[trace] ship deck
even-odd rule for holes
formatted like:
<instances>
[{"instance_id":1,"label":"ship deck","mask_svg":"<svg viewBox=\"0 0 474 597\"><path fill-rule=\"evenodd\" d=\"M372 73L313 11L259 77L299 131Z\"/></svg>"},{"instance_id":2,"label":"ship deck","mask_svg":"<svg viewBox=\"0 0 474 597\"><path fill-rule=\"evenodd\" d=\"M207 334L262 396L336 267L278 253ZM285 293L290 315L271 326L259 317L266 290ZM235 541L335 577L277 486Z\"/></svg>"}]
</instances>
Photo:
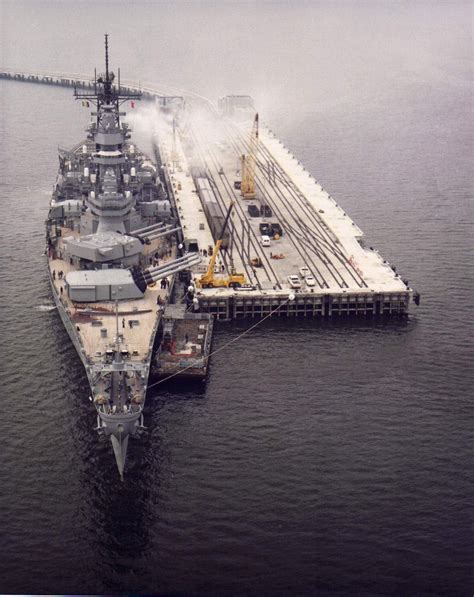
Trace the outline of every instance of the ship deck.
<instances>
[{"instance_id":1,"label":"ship deck","mask_svg":"<svg viewBox=\"0 0 474 597\"><path fill-rule=\"evenodd\" d=\"M75 328L87 360L92 364L102 362L116 336L116 308L114 302L100 302L76 303L70 300L66 293L64 277L70 272L77 270L67 261L56 256L56 258L49 258L48 261L51 278L56 292ZM142 299L134 300L121 300L118 304L118 315L119 331L122 349L128 351L127 362L134 364L148 363L154 334L162 311L162 305L168 301L171 287L162 290L159 283L153 287L149 287ZM67 228L61 228L61 238L58 245L58 253L63 249L63 238L77 234ZM146 246L147 253L152 255L156 247L152 244ZM173 257L160 258L160 263L164 263ZM59 279L59 271L63 271L63 279Z\"/></svg>"}]
</instances>

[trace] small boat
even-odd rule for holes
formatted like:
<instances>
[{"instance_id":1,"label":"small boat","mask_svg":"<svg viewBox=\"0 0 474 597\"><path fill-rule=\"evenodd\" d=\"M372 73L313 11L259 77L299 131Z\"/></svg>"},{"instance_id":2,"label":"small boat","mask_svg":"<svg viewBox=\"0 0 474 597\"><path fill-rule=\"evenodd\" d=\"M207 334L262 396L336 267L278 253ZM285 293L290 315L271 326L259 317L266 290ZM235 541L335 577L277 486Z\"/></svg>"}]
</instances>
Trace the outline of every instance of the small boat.
<instances>
[{"instance_id":1,"label":"small boat","mask_svg":"<svg viewBox=\"0 0 474 597\"><path fill-rule=\"evenodd\" d=\"M172 304L167 305L162 318L162 338L156 354L153 360L151 374L155 379L163 379L171 376L183 379L203 379L207 376L208 363L211 347L213 327L213 316L207 313L198 313L186 310L186 305Z\"/></svg>"}]
</instances>

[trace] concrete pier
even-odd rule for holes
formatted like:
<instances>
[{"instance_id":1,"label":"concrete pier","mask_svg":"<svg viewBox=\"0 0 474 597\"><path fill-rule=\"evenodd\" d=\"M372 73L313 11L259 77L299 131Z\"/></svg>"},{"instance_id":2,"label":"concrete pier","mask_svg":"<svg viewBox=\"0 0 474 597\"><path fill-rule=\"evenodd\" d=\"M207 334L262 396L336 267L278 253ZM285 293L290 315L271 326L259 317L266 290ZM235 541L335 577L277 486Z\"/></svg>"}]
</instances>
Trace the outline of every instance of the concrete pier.
<instances>
[{"instance_id":1,"label":"concrete pier","mask_svg":"<svg viewBox=\"0 0 474 597\"><path fill-rule=\"evenodd\" d=\"M215 200L222 219L232 201L234 205L230 226L230 242L221 255L216 275L220 272L224 275L232 270L243 273L248 283L244 288L207 288L198 290L196 295L201 309L212 313L220 320L264 316L275 310L275 315L298 316L382 315L405 314L414 293L389 264L374 248L365 246L363 233L338 204L268 129L261 130L256 169L256 199L244 200L233 182L240 177L239 158L248 149L248 131L252 116L247 119L246 127L224 118L210 108L204 112L200 106L199 117L190 116L178 131L166 120L157 118L157 132L162 158L170 174L171 190L181 222L185 243L195 245L203 255L203 264L193 272L196 280L205 270L213 244L212 226L206 214L205 202ZM280 238L274 237L268 246L263 246L261 227L262 223L277 223L283 232ZM287 278L293 275L299 276L301 288L293 288ZM260 267L252 266L256 258L261 263ZM249 206L255 206L253 217L249 212Z\"/></svg>"}]
</instances>

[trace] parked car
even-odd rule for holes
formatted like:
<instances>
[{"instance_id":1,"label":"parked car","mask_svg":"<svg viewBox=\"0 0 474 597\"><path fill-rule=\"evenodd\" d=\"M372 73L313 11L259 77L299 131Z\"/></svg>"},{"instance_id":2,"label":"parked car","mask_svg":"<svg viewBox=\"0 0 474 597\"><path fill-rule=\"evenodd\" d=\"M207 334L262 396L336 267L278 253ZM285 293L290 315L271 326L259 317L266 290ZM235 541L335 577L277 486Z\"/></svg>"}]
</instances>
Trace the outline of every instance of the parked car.
<instances>
[{"instance_id":1,"label":"parked car","mask_svg":"<svg viewBox=\"0 0 474 597\"><path fill-rule=\"evenodd\" d=\"M273 213L271 207L265 204L262 204L260 208L260 212L262 217L272 217Z\"/></svg>"},{"instance_id":2,"label":"parked car","mask_svg":"<svg viewBox=\"0 0 474 597\"><path fill-rule=\"evenodd\" d=\"M270 237L266 235L262 235L261 238L261 244L263 247L267 247L271 246L271 241Z\"/></svg>"},{"instance_id":3,"label":"parked car","mask_svg":"<svg viewBox=\"0 0 474 597\"><path fill-rule=\"evenodd\" d=\"M289 275L287 279L289 284L291 288L297 289L301 288L301 282L298 276L296 275Z\"/></svg>"},{"instance_id":4,"label":"parked car","mask_svg":"<svg viewBox=\"0 0 474 597\"><path fill-rule=\"evenodd\" d=\"M258 207L254 204L252 204L248 206L248 212L251 217L258 217L260 216L260 212Z\"/></svg>"},{"instance_id":5,"label":"parked car","mask_svg":"<svg viewBox=\"0 0 474 597\"><path fill-rule=\"evenodd\" d=\"M283 230L280 224L278 223L271 223L270 226L272 232L271 236L274 237L276 236L281 237L283 234Z\"/></svg>"},{"instance_id":6,"label":"parked car","mask_svg":"<svg viewBox=\"0 0 474 597\"><path fill-rule=\"evenodd\" d=\"M308 287L314 287L316 283L316 282L315 278L311 275L309 275L305 277L305 282Z\"/></svg>"},{"instance_id":7,"label":"parked car","mask_svg":"<svg viewBox=\"0 0 474 597\"><path fill-rule=\"evenodd\" d=\"M311 275L310 269L306 266L303 266L299 268L299 272L302 277L304 278Z\"/></svg>"}]
</instances>

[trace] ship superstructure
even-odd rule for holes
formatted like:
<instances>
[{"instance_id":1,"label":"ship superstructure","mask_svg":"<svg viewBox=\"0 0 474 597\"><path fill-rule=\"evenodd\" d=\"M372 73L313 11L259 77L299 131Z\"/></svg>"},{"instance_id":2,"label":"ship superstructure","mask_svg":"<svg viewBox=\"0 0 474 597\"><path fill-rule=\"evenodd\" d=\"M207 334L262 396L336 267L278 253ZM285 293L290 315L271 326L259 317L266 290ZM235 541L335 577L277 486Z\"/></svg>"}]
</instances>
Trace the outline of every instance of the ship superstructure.
<instances>
[{"instance_id":1,"label":"ship superstructure","mask_svg":"<svg viewBox=\"0 0 474 597\"><path fill-rule=\"evenodd\" d=\"M47 253L49 273L55 301L64 324L86 370L97 415L97 431L111 439L119 471L123 476L129 436L138 436L143 428L143 409L148 380L153 343L163 307L168 300L175 273L196 262L196 256L178 255L176 234L179 230L163 183L153 163L130 142L131 130L122 119L121 104L140 100L140 93L122 89L114 83L114 74L109 71L107 35L105 41L105 74L95 78L94 86L84 92L75 92L75 98L96 108L85 140L69 151L59 150L60 165L47 220Z\"/></svg>"}]
</instances>

